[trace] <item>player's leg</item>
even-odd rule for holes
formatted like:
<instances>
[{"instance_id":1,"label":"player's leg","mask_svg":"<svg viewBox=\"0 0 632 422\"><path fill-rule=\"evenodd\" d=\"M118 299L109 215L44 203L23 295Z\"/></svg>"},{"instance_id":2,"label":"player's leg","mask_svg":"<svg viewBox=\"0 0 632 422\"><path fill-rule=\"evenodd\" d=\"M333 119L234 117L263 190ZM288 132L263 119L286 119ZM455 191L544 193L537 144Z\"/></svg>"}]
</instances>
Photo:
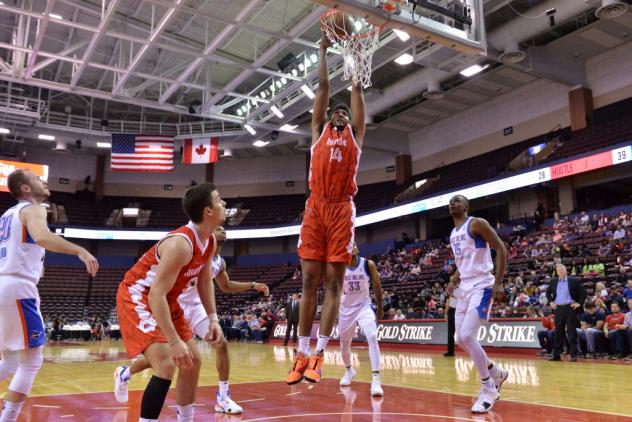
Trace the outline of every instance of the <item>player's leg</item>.
<instances>
[{"instance_id":1,"label":"player's leg","mask_svg":"<svg viewBox=\"0 0 632 422\"><path fill-rule=\"evenodd\" d=\"M2 360L0 360L0 382L1 382L8 378L10 375L15 373L19 365L20 361L20 355L19 351L6 351L2 353Z\"/></svg>"},{"instance_id":2,"label":"player's leg","mask_svg":"<svg viewBox=\"0 0 632 422\"><path fill-rule=\"evenodd\" d=\"M303 376L309 362L309 346L313 321L317 310L318 294L318 288L322 272L323 262L314 260L305 259L301 259L301 264L303 280L301 303L299 310L299 327L298 350L296 354L293 366L288 375L286 383L290 385L300 382L303 378Z\"/></svg>"},{"instance_id":3,"label":"player's leg","mask_svg":"<svg viewBox=\"0 0 632 422\"><path fill-rule=\"evenodd\" d=\"M201 356L196 344L195 339L191 338L185 342L189 348L192 358L192 366L188 368L179 368L178 372L176 390L176 406L178 422L192 422L194 414L194 407L201 366Z\"/></svg>"},{"instance_id":4,"label":"player's leg","mask_svg":"<svg viewBox=\"0 0 632 422\"><path fill-rule=\"evenodd\" d=\"M228 350L228 342L224 337L220 343L212 346L216 353L216 368L219 380L219 390L216 396L216 400L215 411L230 414L238 414L243 412L242 407L232 400L230 395L229 386L230 364ZM194 328L194 333L199 337L203 339L207 336L209 329L209 321L204 310L203 306L199 305L195 313L203 318L193 318L189 321ZM193 325L192 323L196 321L200 321Z\"/></svg>"},{"instance_id":5,"label":"player's leg","mask_svg":"<svg viewBox=\"0 0 632 422\"><path fill-rule=\"evenodd\" d=\"M14 352L3 352L8 358L5 371L9 373L15 372L4 398L4 405L0 417L1 422L12 422L16 420L29 393L43 361L42 349L46 338L43 320L40 313L38 297L9 301L4 296L5 302L0 308L0 346L6 350L14 350ZM16 357L18 361L16 368Z\"/></svg>"},{"instance_id":6,"label":"player's leg","mask_svg":"<svg viewBox=\"0 0 632 422\"><path fill-rule=\"evenodd\" d=\"M15 422L31 389L35 379L43 362L42 346L37 346L19 351L19 363L4 399L4 405L0 417L0 421L5 422Z\"/></svg>"},{"instance_id":7,"label":"player's leg","mask_svg":"<svg viewBox=\"0 0 632 422\"><path fill-rule=\"evenodd\" d=\"M340 299L346 264L338 262L328 262L326 265L325 286L325 292L321 311L319 333L315 352L310 358L308 366L304 374L305 379L311 382L319 382L322 375L322 367L324 360L324 351L328 343L331 334L333 330L333 326L336 320L340 304Z\"/></svg>"},{"instance_id":8,"label":"player's leg","mask_svg":"<svg viewBox=\"0 0 632 422\"><path fill-rule=\"evenodd\" d=\"M346 369L344 374L340 382L340 386L349 386L356 375L356 372L352 366L351 351L351 347L354 331L355 333L356 321L356 315L348 315L341 312L338 323L338 327L340 344L340 349L343 363Z\"/></svg>"},{"instance_id":9,"label":"player's leg","mask_svg":"<svg viewBox=\"0 0 632 422\"><path fill-rule=\"evenodd\" d=\"M114 392L116 400L121 403L128 403L128 387L132 377L134 375L150 368L149 362L141 355L132 361L132 363L128 366L121 366L116 368L114 372Z\"/></svg>"},{"instance_id":10,"label":"player's leg","mask_svg":"<svg viewBox=\"0 0 632 422\"><path fill-rule=\"evenodd\" d=\"M377 328L376 317L369 305L363 308L358 323L366 338L368 346L372 372L371 396L383 396L383 390L381 386L380 375L380 358L381 356L377 336Z\"/></svg>"},{"instance_id":11,"label":"player's leg","mask_svg":"<svg viewBox=\"0 0 632 422\"><path fill-rule=\"evenodd\" d=\"M166 343L151 343L143 353L145 358L153 369L154 373L146 387L142 398L141 405L140 422L158 421L162 408L176 371L176 366L173 360L170 345Z\"/></svg>"},{"instance_id":12,"label":"player's leg","mask_svg":"<svg viewBox=\"0 0 632 422\"><path fill-rule=\"evenodd\" d=\"M472 412L477 413L484 413L489 411L498 398L498 389L495 384L493 376L490 374L492 367L496 373L501 372L489 359L486 353L478 341L477 336L481 323L488 317L492 304L492 292L490 287L482 290L477 290L469 294L468 307L461 328L459 335L459 344L465 348L472 359L481 379L481 389L478 399L472 408Z\"/></svg>"}]
</instances>

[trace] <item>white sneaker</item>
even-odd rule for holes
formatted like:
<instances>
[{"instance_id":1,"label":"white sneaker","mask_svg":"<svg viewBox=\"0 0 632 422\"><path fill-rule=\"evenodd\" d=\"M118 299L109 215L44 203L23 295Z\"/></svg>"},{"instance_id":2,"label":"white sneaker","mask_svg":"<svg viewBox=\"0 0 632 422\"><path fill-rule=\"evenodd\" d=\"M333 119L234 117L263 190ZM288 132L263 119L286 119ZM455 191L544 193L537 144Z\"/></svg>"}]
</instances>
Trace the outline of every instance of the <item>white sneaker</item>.
<instances>
[{"instance_id":1,"label":"white sneaker","mask_svg":"<svg viewBox=\"0 0 632 422\"><path fill-rule=\"evenodd\" d=\"M215 406L215 412L229 414L240 414L243 412L243 408L240 406L230 398L230 393L227 393L225 397L220 397L219 393L217 393L216 398L217 398L217 402Z\"/></svg>"},{"instance_id":2,"label":"white sneaker","mask_svg":"<svg viewBox=\"0 0 632 422\"><path fill-rule=\"evenodd\" d=\"M373 379L371 383L371 388L370 392L372 397L381 397L385 394L384 393L379 379Z\"/></svg>"},{"instance_id":3,"label":"white sneaker","mask_svg":"<svg viewBox=\"0 0 632 422\"><path fill-rule=\"evenodd\" d=\"M126 366L122 366L117 368L114 372L114 393L116 400L120 403L128 403L128 386L129 380L124 380L121 376L122 372L128 367Z\"/></svg>"},{"instance_id":4,"label":"white sneaker","mask_svg":"<svg viewBox=\"0 0 632 422\"><path fill-rule=\"evenodd\" d=\"M509 375L508 371L504 369L500 368L498 368L499 373L498 377L494 378L494 383L498 393L500 393L502 385L507 379Z\"/></svg>"},{"instance_id":5,"label":"white sneaker","mask_svg":"<svg viewBox=\"0 0 632 422\"><path fill-rule=\"evenodd\" d=\"M495 402L498 400L499 396L495 386L483 385L481 388L477 401L474 404L471 409L471 413L486 413L491 410Z\"/></svg>"},{"instance_id":6,"label":"white sneaker","mask_svg":"<svg viewBox=\"0 0 632 422\"><path fill-rule=\"evenodd\" d=\"M347 386L351 385L352 381L356 376L357 372L352 368L350 368L346 370L344 375L340 381L340 386Z\"/></svg>"}]
</instances>

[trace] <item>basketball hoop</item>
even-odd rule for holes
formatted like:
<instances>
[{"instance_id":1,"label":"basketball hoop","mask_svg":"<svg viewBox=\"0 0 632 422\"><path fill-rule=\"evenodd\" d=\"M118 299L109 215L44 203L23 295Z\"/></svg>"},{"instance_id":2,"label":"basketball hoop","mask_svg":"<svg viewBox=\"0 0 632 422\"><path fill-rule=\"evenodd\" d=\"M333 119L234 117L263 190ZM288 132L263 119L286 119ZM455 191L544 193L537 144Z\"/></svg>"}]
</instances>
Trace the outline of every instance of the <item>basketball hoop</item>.
<instances>
[{"instance_id":1,"label":"basketball hoop","mask_svg":"<svg viewBox=\"0 0 632 422\"><path fill-rule=\"evenodd\" d=\"M321 16L321 28L323 32L332 43L341 50L344 59L342 80L352 80L353 84L363 87L367 87L371 85L372 57L378 45L379 37L383 27L372 24L363 19L357 19L353 20L353 27L350 32L346 27L347 17L342 11L335 9L331 9Z\"/></svg>"}]
</instances>

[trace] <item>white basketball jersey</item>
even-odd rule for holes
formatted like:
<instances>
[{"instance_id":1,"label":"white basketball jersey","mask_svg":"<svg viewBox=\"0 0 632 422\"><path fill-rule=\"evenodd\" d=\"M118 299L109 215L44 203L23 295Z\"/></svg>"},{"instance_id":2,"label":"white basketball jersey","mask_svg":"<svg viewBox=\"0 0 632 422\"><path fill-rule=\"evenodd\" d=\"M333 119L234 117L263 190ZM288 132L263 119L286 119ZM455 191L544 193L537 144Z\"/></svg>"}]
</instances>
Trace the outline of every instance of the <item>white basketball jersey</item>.
<instances>
[{"instance_id":1,"label":"white basketball jersey","mask_svg":"<svg viewBox=\"0 0 632 422\"><path fill-rule=\"evenodd\" d=\"M20 220L20 211L27 206L31 205L38 206L27 201L22 201L6 211L0 218L0 278L9 278L30 283L34 286L37 285L41 276L44 262L45 249L35 243L28 232L26 225L23 225Z\"/></svg>"},{"instance_id":2,"label":"white basketball jersey","mask_svg":"<svg viewBox=\"0 0 632 422\"><path fill-rule=\"evenodd\" d=\"M197 278L193 278L185 289L178 298L178 302L182 307L187 306L193 306L201 303L198 292L197 287ZM222 269L222 259L219 255L211 260L211 265L212 279L215 279Z\"/></svg>"},{"instance_id":3,"label":"white basketball jersey","mask_svg":"<svg viewBox=\"0 0 632 422\"><path fill-rule=\"evenodd\" d=\"M492 274L493 266L489 244L483 239L477 236L472 237L470 233L470 225L473 217L469 217L459 229L455 227L452 231L450 237L450 241L455 259L456 266L459 272L461 281L460 286L461 290L466 290L476 285L487 287L495 282Z\"/></svg>"},{"instance_id":4,"label":"white basketball jersey","mask_svg":"<svg viewBox=\"0 0 632 422\"><path fill-rule=\"evenodd\" d=\"M371 280L368 268L368 261L364 258L358 258L358 265L354 268L347 267L344 278L343 291L340 304L341 307L357 307L366 303L370 304L371 302L369 290L370 279Z\"/></svg>"}]
</instances>

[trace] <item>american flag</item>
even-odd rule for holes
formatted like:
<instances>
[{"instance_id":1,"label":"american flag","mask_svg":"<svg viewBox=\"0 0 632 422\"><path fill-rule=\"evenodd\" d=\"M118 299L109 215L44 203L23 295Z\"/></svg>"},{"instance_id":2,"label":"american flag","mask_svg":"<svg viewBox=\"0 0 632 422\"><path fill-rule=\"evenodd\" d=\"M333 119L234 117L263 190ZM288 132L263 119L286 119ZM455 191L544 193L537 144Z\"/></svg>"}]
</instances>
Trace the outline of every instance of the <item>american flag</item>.
<instances>
[{"instance_id":1,"label":"american flag","mask_svg":"<svg viewBox=\"0 0 632 422\"><path fill-rule=\"evenodd\" d=\"M111 159L111 171L117 171L140 172L168 172L173 171L174 138L169 136L155 135L129 134L114 133L112 136Z\"/></svg>"}]
</instances>

